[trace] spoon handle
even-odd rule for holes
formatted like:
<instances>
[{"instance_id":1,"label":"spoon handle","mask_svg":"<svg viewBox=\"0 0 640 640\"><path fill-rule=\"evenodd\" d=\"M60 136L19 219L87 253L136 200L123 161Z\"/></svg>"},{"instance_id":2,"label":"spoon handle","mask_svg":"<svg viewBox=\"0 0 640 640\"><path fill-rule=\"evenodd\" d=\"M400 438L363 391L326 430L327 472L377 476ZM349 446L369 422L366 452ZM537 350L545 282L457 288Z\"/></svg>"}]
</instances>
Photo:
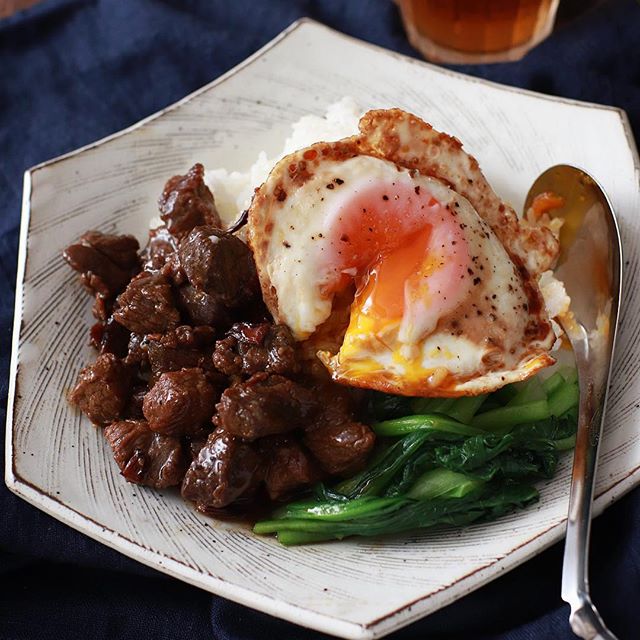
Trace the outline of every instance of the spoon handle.
<instances>
[{"instance_id":1,"label":"spoon handle","mask_svg":"<svg viewBox=\"0 0 640 640\"><path fill-rule=\"evenodd\" d=\"M562 598L571 605L570 625L575 634L585 640L617 640L607 628L592 602L590 596L588 574L588 558L592 504L597 464L597 457L604 416L603 412L605 389L597 389L592 378L588 375L580 377L580 402L567 525L562 578ZM581 356L588 357L588 353L583 354L576 352L576 360L580 364Z\"/></svg>"}]
</instances>

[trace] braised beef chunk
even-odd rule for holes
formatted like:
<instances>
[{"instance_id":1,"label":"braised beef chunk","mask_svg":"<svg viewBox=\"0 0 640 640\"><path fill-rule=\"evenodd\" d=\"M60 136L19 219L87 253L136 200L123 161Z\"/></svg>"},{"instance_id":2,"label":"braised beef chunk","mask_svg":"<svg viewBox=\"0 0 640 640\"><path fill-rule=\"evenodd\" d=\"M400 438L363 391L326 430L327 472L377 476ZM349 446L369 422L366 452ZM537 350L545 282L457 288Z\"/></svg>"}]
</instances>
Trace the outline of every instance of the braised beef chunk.
<instances>
[{"instance_id":1,"label":"braised beef chunk","mask_svg":"<svg viewBox=\"0 0 640 640\"><path fill-rule=\"evenodd\" d=\"M336 424L329 423L321 425L316 428L307 430L303 441L324 469L331 474L350 473L358 470L365 462L375 442L375 436L370 427L361 423L348 421Z\"/></svg>"},{"instance_id":2,"label":"braised beef chunk","mask_svg":"<svg viewBox=\"0 0 640 640\"><path fill-rule=\"evenodd\" d=\"M167 262L177 250L177 243L176 239L169 231L167 227L163 225L149 232L149 240L147 245L141 255L142 267L144 271L155 272L161 271Z\"/></svg>"},{"instance_id":3,"label":"braised beef chunk","mask_svg":"<svg viewBox=\"0 0 640 640\"><path fill-rule=\"evenodd\" d=\"M119 419L129 400L131 373L130 369L111 353L106 353L99 356L94 364L88 366L80 371L76 384L68 396L69 402L79 408L96 425L103 426Z\"/></svg>"},{"instance_id":4,"label":"braised beef chunk","mask_svg":"<svg viewBox=\"0 0 640 640\"><path fill-rule=\"evenodd\" d=\"M204 512L213 513L235 502L243 509L249 501L285 500L331 474L347 474L361 469L374 444L374 431L357 420L352 401L358 393L335 384L316 356L317 349L296 343L287 326L274 324L262 296L251 249L228 230L224 232L212 194L204 183L203 165L195 164L186 175L175 176L167 182L159 202L163 225L150 231L148 243L141 253L133 236L117 236L90 231L65 250L64 257L95 297L94 314L99 321L90 328L90 343L100 352L96 362L82 370L68 400L81 409L93 423L103 427L123 476L130 481L160 488L182 484L182 496ZM337 332L327 328L330 339ZM348 303L343 321L348 322Z\"/></svg>"},{"instance_id":5,"label":"braised beef chunk","mask_svg":"<svg viewBox=\"0 0 640 640\"><path fill-rule=\"evenodd\" d=\"M260 458L252 446L224 431L218 430L212 433L187 471L182 484L182 497L195 503L198 510L205 512L227 506L255 486L260 465Z\"/></svg>"},{"instance_id":6,"label":"braised beef chunk","mask_svg":"<svg viewBox=\"0 0 640 640\"><path fill-rule=\"evenodd\" d=\"M252 325L245 323L237 323L229 331L226 337L217 342L213 355L213 362L217 369L228 376L251 375L261 371L269 373L288 374L296 374L300 368L296 355L295 342L289 329L284 325L274 325L267 323Z\"/></svg>"},{"instance_id":7,"label":"braised beef chunk","mask_svg":"<svg viewBox=\"0 0 640 640\"><path fill-rule=\"evenodd\" d=\"M122 236L105 234L95 231L90 231L82 235L78 243L71 245L64 250L63 257L73 269L81 273L81 280L91 293L107 298L114 297L127 286L130 279L139 269L137 252L139 247L137 240L133 236L127 235Z\"/></svg>"},{"instance_id":8,"label":"braised beef chunk","mask_svg":"<svg viewBox=\"0 0 640 640\"><path fill-rule=\"evenodd\" d=\"M188 461L179 438L162 435L151 431L144 420L126 420L112 423L105 430L105 436L113 451L114 457L124 477L130 482L149 486L160 489L180 484L184 476Z\"/></svg>"},{"instance_id":9,"label":"braised beef chunk","mask_svg":"<svg viewBox=\"0 0 640 640\"><path fill-rule=\"evenodd\" d=\"M159 200L160 216L167 226L170 233L179 238L187 234L196 226L211 225L220 229L222 225L214 201L213 195L203 181L204 167L198 163L193 166L186 175L176 175L169 179L166 184Z\"/></svg>"},{"instance_id":10,"label":"braised beef chunk","mask_svg":"<svg viewBox=\"0 0 640 640\"><path fill-rule=\"evenodd\" d=\"M112 353L118 357L123 358L127 356L130 337L130 332L123 326L114 320L113 317L109 317L106 322L99 322L93 325L90 330L90 343L101 353Z\"/></svg>"},{"instance_id":11,"label":"braised beef chunk","mask_svg":"<svg viewBox=\"0 0 640 640\"><path fill-rule=\"evenodd\" d=\"M215 391L202 370L198 368L191 368L162 374L154 385L144 398L143 407L143 412L152 430L169 435L180 435L194 433L205 423L209 421L214 411Z\"/></svg>"},{"instance_id":12,"label":"braised beef chunk","mask_svg":"<svg viewBox=\"0 0 640 640\"><path fill-rule=\"evenodd\" d=\"M320 474L310 454L293 438L276 436L259 441L260 449L265 464L264 481L269 497L273 500L285 498L320 479Z\"/></svg>"},{"instance_id":13,"label":"braised beef chunk","mask_svg":"<svg viewBox=\"0 0 640 640\"><path fill-rule=\"evenodd\" d=\"M252 298L259 290L256 270L251 251L247 245L236 237L212 226L195 227L180 243L179 248L180 265L192 286L214 297L228 307L239 307Z\"/></svg>"},{"instance_id":14,"label":"braised beef chunk","mask_svg":"<svg viewBox=\"0 0 640 640\"><path fill-rule=\"evenodd\" d=\"M156 380L162 373L188 368L199 367L205 369L211 367L210 360L211 347L214 340L214 331L209 326L193 327L182 325L171 331L164 334L153 334L146 337L146 349L151 370L152 380Z\"/></svg>"},{"instance_id":15,"label":"braised beef chunk","mask_svg":"<svg viewBox=\"0 0 640 640\"><path fill-rule=\"evenodd\" d=\"M346 474L359 470L364 464L375 443L375 435L370 427L357 421L354 416L353 407L353 397L346 388L338 386L330 382L325 382L317 385L314 389L315 396L323 409L305 426L304 443L319 462L324 470L332 474Z\"/></svg>"},{"instance_id":16,"label":"braised beef chunk","mask_svg":"<svg viewBox=\"0 0 640 640\"><path fill-rule=\"evenodd\" d=\"M139 258L138 256L139 244L136 238L131 235L121 235L105 234L95 230L91 230L81 236L81 243L90 246L102 254L115 264L123 269L134 270L139 269Z\"/></svg>"},{"instance_id":17,"label":"braised beef chunk","mask_svg":"<svg viewBox=\"0 0 640 640\"><path fill-rule=\"evenodd\" d=\"M131 331L138 334L161 333L171 330L179 324L180 316L175 307L171 287L167 279L160 275L153 275L144 272L131 281L124 292L117 298L117 307L113 314L114 319Z\"/></svg>"},{"instance_id":18,"label":"braised beef chunk","mask_svg":"<svg viewBox=\"0 0 640 640\"><path fill-rule=\"evenodd\" d=\"M232 434L250 441L264 436L285 433L303 425L317 410L317 404L310 390L282 376L258 373L245 382L235 384L224 391L219 402L216 406L217 414L214 419L215 424Z\"/></svg>"},{"instance_id":19,"label":"braised beef chunk","mask_svg":"<svg viewBox=\"0 0 640 640\"><path fill-rule=\"evenodd\" d=\"M217 327L224 327L229 325L231 321L230 313L226 305L222 302L218 296L209 294L188 284L184 284L176 290L178 303L179 307L194 326L206 325Z\"/></svg>"}]
</instances>

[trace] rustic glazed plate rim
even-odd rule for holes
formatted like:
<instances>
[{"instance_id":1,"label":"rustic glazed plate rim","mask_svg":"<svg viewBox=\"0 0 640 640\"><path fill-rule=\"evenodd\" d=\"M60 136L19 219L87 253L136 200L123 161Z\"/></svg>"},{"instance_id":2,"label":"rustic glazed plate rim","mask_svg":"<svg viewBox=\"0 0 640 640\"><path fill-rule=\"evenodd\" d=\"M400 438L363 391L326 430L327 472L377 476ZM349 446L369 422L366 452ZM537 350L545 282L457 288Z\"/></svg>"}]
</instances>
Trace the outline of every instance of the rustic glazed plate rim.
<instances>
[{"instance_id":1,"label":"rustic glazed plate rim","mask_svg":"<svg viewBox=\"0 0 640 640\"><path fill-rule=\"evenodd\" d=\"M619 116L633 159L636 172L640 171L640 163L627 113L619 108L546 95L469 76L424 62L345 35L306 17L295 22L260 49L229 71L189 95L124 129L94 142L34 166L25 172L21 219L12 347L6 421L5 478L9 490L64 523L144 564L219 595L299 624L349 638L371 638L378 637L425 616L419 611L411 615L412 606L420 602L437 596L442 607L469 593L489 581L498 569L514 566L536 555L562 537L565 520L528 539L504 557L484 565L437 591L416 599L377 619L361 624L347 621L266 596L233 584L208 572L196 570L177 559L148 548L101 524L34 485L19 475L16 469L13 447L13 429L18 367L18 347L22 328L23 304L23 285L27 260L31 207L32 175L40 170L106 144L139 128L190 101L233 76L256 61L295 31L306 24L318 26L346 40L366 46L406 63L428 67L432 71L467 82L480 84L553 102L614 112ZM640 465L595 498L594 510L597 514L640 482ZM454 583L460 587L460 591L446 595ZM393 620L402 615L402 623Z\"/></svg>"}]
</instances>

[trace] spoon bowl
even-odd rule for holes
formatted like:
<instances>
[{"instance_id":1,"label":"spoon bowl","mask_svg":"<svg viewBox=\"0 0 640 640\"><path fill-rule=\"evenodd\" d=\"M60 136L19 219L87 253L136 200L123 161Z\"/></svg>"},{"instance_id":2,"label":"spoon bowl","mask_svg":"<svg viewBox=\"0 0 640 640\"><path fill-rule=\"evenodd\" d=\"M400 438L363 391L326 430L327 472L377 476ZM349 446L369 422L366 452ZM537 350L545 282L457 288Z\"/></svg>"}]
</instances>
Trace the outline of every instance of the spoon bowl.
<instances>
[{"instance_id":1,"label":"spoon bowl","mask_svg":"<svg viewBox=\"0 0 640 640\"><path fill-rule=\"evenodd\" d=\"M564 198L563 206L553 210L551 216L563 219L560 237L561 249L555 276L562 281L571 300L571 311L559 320L573 349L579 379L580 397L578 423L573 465L562 579L562 598L571 605L570 624L575 634L586 640L615 640L615 636L608 630L590 598L588 574L588 556L590 525L599 444L602 433L620 303L622 254L618 225L610 202L604 191L592 177L581 169L567 165L557 165L547 170L538 177L530 189L525 202L525 211L530 207L535 197L545 192L551 192Z\"/></svg>"}]
</instances>

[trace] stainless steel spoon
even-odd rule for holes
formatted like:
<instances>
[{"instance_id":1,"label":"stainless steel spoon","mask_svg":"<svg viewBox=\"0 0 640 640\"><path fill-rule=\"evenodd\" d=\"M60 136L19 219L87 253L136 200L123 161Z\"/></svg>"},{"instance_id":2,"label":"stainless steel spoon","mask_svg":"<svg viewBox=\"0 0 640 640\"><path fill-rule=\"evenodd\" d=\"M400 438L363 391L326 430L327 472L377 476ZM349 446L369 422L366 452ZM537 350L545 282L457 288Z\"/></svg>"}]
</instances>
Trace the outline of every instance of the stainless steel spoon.
<instances>
[{"instance_id":1,"label":"stainless steel spoon","mask_svg":"<svg viewBox=\"0 0 640 640\"><path fill-rule=\"evenodd\" d=\"M537 195L548 190L565 198L564 206L553 211L553 216L565 219L560 235L561 253L555 274L564 284L572 302L571 308L576 319L563 321L562 325L572 345L578 371L580 394L578 426L574 456L562 578L562 598L571 605L570 624L575 634L586 640L616 640L615 636L608 630L590 598L588 574L588 555L591 513L599 442L601 438L617 324L621 291L621 246L618 226L610 202L601 187L584 171L568 165L557 165L543 172L533 184L526 198L525 211Z\"/></svg>"}]
</instances>

